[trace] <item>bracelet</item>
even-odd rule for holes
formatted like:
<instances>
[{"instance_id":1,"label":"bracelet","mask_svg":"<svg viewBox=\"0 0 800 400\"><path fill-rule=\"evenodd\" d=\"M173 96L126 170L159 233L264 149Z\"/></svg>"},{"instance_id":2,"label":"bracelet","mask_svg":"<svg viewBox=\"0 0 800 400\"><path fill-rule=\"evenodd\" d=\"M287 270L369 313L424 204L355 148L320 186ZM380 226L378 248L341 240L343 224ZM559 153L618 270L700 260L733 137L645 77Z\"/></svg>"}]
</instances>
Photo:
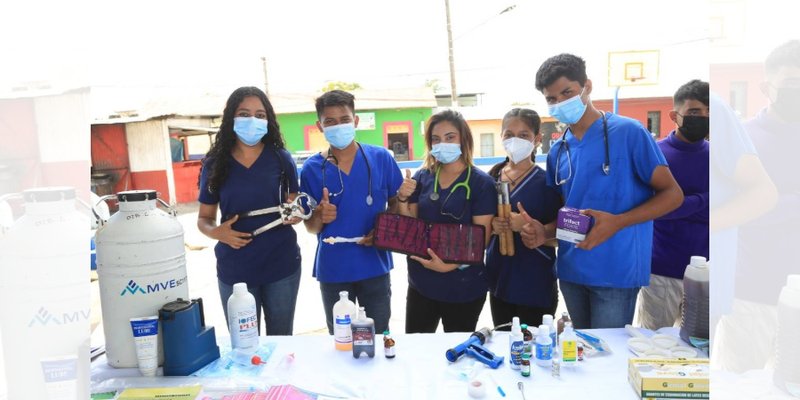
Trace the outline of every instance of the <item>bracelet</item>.
<instances>
[{"instance_id":1,"label":"bracelet","mask_svg":"<svg viewBox=\"0 0 800 400\"><path fill-rule=\"evenodd\" d=\"M402 199L398 196L397 195L397 200L402 203L407 203L409 202L409 198L407 198L404 200Z\"/></svg>"}]
</instances>

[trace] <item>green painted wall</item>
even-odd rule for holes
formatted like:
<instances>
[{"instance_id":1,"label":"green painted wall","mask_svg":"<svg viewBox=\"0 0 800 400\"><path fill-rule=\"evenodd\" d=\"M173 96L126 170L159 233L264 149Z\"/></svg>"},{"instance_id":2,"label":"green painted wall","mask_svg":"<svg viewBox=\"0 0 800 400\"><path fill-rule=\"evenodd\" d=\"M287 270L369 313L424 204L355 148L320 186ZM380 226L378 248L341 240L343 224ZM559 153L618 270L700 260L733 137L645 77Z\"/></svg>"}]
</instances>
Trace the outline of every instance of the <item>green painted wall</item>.
<instances>
[{"instance_id":1,"label":"green painted wall","mask_svg":"<svg viewBox=\"0 0 800 400\"><path fill-rule=\"evenodd\" d=\"M410 109L356 110L360 113L375 112L375 130L357 130L356 139L361 142L380 146L384 146L384 123L391 122L401 122L410 121L413 135L413 153L414 159L422 159L425 150L423 125L432 114L432 108L414 108ZM293 152L305 150L304 135L304 127L315 123L317 119L316 112L288 114L278 115L278 120L289 150Z\"/></svg>"},{"instance_id":2,"label":"green painted wall","mask_svg":"<svg viewBox=\"0 0 800 400\"><path fill-rule=\"evenodd\" d=\"M310 112L308 113L280 114L277 117L280 128L286 142L289 151L294 152L305 149L304 146L304 126L312 124L316 121L316 112Z\"/></svg>"}]
</instances>

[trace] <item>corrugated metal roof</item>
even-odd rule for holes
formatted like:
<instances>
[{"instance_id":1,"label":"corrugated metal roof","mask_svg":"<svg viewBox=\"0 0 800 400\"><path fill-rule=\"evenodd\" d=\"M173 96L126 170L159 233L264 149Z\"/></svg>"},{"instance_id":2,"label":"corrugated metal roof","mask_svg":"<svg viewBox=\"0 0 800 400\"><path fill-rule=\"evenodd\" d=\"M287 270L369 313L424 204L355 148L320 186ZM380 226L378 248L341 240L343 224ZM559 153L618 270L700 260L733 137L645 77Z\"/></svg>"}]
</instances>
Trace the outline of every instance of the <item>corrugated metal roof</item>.
<instances>
[{"instance_id":1,"label":"corrugated metal roof","mask_svg":"<svg viewBox=\"0 0 800 400\"><path fill-rule=\"evenodd\" d=\"M92 118L95 123L116 123L142 121L162 117L172 116L213 117L221 115L230 92L223 93L213 91L166 88L123 88L102 87L91 89ZM375 90L358 90L352 91L355 97L355 103L357 111L383 109L424 108L432 108L437 105L433 92L430 88L422 88ZM314 101L322 93L277 93L269 96L277 114L315 112Z\"/></svg>"}]
</instances>

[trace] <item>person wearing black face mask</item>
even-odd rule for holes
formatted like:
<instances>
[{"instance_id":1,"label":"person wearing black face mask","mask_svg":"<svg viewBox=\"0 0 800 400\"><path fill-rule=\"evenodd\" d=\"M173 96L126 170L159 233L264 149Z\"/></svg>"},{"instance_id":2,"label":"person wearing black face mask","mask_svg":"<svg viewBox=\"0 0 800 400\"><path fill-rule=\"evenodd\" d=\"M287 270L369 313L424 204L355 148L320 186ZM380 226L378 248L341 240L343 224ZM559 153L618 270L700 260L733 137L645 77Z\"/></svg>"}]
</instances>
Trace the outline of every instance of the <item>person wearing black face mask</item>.
<instances>
[{"instance_id":1,"label":"person wearing black face mask","mask_svg":"<svg viewBox=\"0 0 800 400\"><path fill-rule=\"evenodd\" d=\"M792 83L799 86L788 86L773 88L775 92L774 99L771 105L772 111L785 121L791 123L800 123L800 82Z\"/></svg>"},{"instance_id":2,"label":"person wearing black face mask","mask_svg":"<svg viewBox=\"0 0 800 400\"><path fill-rule=\"evenodd\" d=\"M706 115L691 114L679 115L677 111L675 111L675 118L682 117L682 124L679 126L678 131L682 137L692 143L696 143L708 137L709 133L709 118L706 110ZM709 105L704 105L707 110Z\"/></svg>"},{"instance_id":3,"label":"person wearing black face mask","mask_svg":"<svg viewBox=\"0 0 800 400\"><path fill-rule=\"evenodd\" d=\"M778 199L774 209L739 227L734 297L730 314L721 320L718 341L727 350L715 356L724 370L739 372L761 368L774 362L774 345L778 328L778 307L779 295L790 274L797 274L797 225L800 221L800 185L797 173L797 150L800 145L800 40L790 40L778 46L766 57L763 68L765 80L759 87L769 103L743 125L753 145L778 193ZM752 337L759 337L758 345L741 345L752 342Z\"/></svg>"},{"instance_id":4,"label":"person wearing black face mask","mask_svg":"<svg viewBox=\"0 0 800 400\"><path fill-rule=\"evenodd\" d=\"M684 201L680 207L654 221L650 286L641 288L639 303L639 323L650 330L673 326L679 323L681 313L680 308L683 291L682 278L691 255L709 257L709 142L704 140L709 134L709 83L693 79L679 88L673 96L674 110L670 112L670 119L675 122L677 129L658 142L673 175L684 193Z\"/></svg>"}]
</instances>

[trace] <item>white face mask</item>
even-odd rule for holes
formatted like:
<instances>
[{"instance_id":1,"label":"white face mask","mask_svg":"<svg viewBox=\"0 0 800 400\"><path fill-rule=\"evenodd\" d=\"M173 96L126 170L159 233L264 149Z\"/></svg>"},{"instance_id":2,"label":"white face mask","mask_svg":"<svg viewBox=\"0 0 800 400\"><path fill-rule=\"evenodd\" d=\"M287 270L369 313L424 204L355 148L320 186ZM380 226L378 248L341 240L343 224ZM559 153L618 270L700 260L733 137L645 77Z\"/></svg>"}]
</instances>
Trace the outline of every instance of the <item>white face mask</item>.
<instances>
[{"instance_id":1,"label":"white face mask","mask_svg":"<svg viewBox=\"0 0 800 400\"><path fill-rule=\"evenodd\" d=\"M530 141L515 137L503 140L503 145L511 161L516 164L528 158L529 158L535 147L534 143Z\"/></svg>"}]
</instances>

